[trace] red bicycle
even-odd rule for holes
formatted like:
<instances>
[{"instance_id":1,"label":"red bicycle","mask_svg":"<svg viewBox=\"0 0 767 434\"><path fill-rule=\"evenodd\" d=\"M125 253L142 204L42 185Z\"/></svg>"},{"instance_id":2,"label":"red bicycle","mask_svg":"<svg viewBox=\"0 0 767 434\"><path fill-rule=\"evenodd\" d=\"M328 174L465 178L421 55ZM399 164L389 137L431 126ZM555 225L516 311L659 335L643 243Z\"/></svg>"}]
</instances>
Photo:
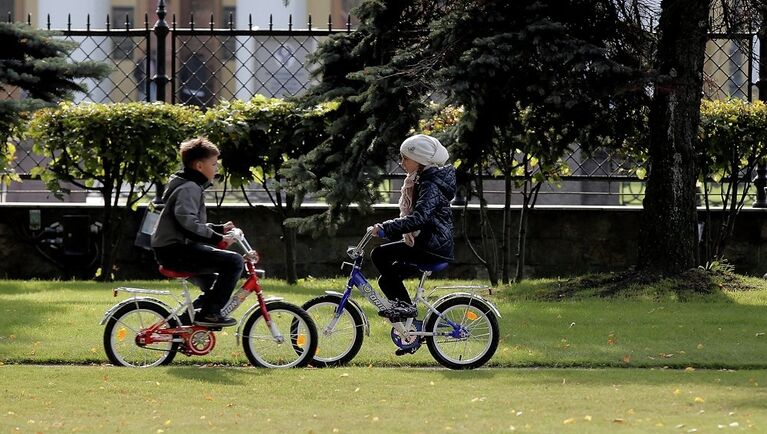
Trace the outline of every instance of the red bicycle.
<instances>
[{"instance_id":1,"label":"red bicycle","mask_svg":"<svg viewBox=\"0 0 767 434\"><path fill-rule=\"evenodd\" d=\"M166 290L120 287L113 290L115 298L121 292L132 294L130 298L119 303L107 311L100 324L106 325L103 338L105 352L111 363L119 366L136 367L148 367L170 364L179 352L188 356L201 356L210 353L215 346L216 340L215 332L222 328L194 325L195 312L188 285L188 279L194 273L182 273L160 267L160 271L164 276L179 280L183 287L181 298ZM303 367L307 365L315 354L318 341L316 328L313 320L301 307L284 301L277 297L264 297L259 280L263 275L263 270L256 270L254 258L245 253L245 264L248 277L241 288L234 293L222 311L222 315L228 315L238 308L249 295L255 293L259 300L244 315L238 326L236 340L242 339L243 350L253 366L271 368ZM235 228L231 231L237 243L247 252L253 251L240 229ZM176 308L153 296L165 296L174 298L177 304Z\"/></svg>"}]
</instances>

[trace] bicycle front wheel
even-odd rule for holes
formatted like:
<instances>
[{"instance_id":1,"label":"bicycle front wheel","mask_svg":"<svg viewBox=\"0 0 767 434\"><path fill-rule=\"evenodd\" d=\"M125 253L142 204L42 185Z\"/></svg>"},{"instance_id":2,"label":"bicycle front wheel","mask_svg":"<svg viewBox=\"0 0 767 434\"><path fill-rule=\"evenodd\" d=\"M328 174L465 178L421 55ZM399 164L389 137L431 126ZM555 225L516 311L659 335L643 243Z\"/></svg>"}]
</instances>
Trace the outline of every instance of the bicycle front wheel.
<instances>
[{"instance_id":1,"label":"bicycle front wheel","mask_svg":"<svg viewBox=\"0 0 767 434\"><path fill-rule=\"evenodd\" d=\"M432 355L440 364L451 369L472 369L483 365L495 354L499 340L498 321L494 312L487 304L475 298L469 297L457 297L443 301L434 308L442 314L442 318L435 314L430 316L425 325L424 330L433 334L426 338L427 345Z\"/></svg>"},{"instance_id":2,"label":"bicycle front wheel","mask_svg":"<svg viewBox=\"0 0 767 434\"><path fill-rule=\"evenodd\" d=\"M356 309L351 309L348 302L344 308L331 330L330 323L335 320L335 313L338 308L341 299L337 296L331 295L324 295L311 299L302 306L313 318L318 328L319 341L317 350L311 364L316 367L342 366L348 363L357 355L362 345L364 336L363 332L364 326L363 319Z\"/></svg>"},{"instance_id":3,"label":"bicycle front wheel","mask_svg":"<svg viewBox=\"0 0 767 434\"><path fill-rule=\"evenodd\" d=\"M169 318L170 314L164 307L150 301L142 300L134 303L130 303L117 310L108 320L104 332L103 341L106 354L111 363L118 366L133 367L152 367L171 363L177 353L179 342L157 342L141 346L136 339L137 335L148 327L164 321L162 328L176 328L177 324L174 318Z\"/></svg>"},{"instance_id":4,"label":"bicycle front wheel","mask_svg":"<svg viewBox=\"0 0 767 434\"><path fill-rule=\"evenodd\" d=\"M282 302L269 302L267 306L273 329L267 323L260 309L256 310L246 321L243 327L242 336L244 352L249 360L254 366L269 368L282 368L303 367L309 363L317 348L317 332L312 318L301 308L293 304ZM280 336L273 336L272 329L278 332Z\"/></svg>"}]
</instances>

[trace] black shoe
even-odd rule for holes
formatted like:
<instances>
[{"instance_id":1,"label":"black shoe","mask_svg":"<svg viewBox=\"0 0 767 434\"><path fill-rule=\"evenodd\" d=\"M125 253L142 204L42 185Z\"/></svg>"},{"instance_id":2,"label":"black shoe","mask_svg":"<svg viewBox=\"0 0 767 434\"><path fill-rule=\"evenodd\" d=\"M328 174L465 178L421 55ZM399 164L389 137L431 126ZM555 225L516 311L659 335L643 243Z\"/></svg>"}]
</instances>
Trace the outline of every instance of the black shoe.
<instances>
[{"instance_id":1,"label":"black shoe","mask_svg":"<svg viewBox=\"0 0 767 434\"><path fill-rule=\"evenodd\" d=\"M207 313L205 314L201 313L196 316L194 323L197 325L209 327L220 327L233 326L237 324L237 320L233 318L229 317L223 316L217 313Z\"/></svg>"},{"instance_id":2,"label":"black shoe","mask_svg":"<svg viewBox=\"0 0 767 434\"><path fill-rule=\"evenodd\" d=\"M399 322L409 318L415 318L417 315L417 308L409 303L397 300L391 302L391 307L378 312L378 315L387 318L393 322Z\"/></svg>"},{"instance_id":3,"label":"black shoe","mask_svg":"<svg viewBox=\"0 0 767 434\"><path fill-rule=\"evenodd\" d=\"M188 311L185 310L182 314L178 315L178 317L180 325L191 325L192 323L189 316ZM196 319L199 315L199 309L195 309L195 317Z\"/></svg>"},{"instance_id":4,"label":"black shoe","mask_svg":"<svg viewBox=\"0 0 767 434\"><path fill-rule=\"evenodd\" d=\"M180 325L191 325L192 323L190 320L189 315L187 309L182 314L178 315L178 320L179 318ZM199 311L200 313L202 305L202 301L198 298L193 301L193 309L195 313L195 318L199 317Z\"/></svg>"}]
</instances>

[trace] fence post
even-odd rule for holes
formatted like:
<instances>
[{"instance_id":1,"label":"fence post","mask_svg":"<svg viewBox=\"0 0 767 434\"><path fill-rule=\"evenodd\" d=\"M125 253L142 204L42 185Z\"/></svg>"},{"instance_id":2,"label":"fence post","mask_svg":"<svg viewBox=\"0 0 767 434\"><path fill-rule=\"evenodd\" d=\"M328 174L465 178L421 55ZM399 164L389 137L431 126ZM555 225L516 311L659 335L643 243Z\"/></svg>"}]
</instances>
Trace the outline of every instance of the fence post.
<instances>
[{"instance_id":1,"label":"fence post","mask_svg":"<svg viewBox=\"0 0 767 434\"><path fill-rule=\"evenodd\" d=\"M166 73L166 39L169 32L169 28L165 19L166 15L166 11L165 0L160 0L156 11L158 19L153 28L157 42L156 47L156 73L151 79L156 85L157 101L166 102L166 86L169 81L169 78ZM164 185L162 180L155 180L155 187L156 195L154 199L154 203L160 203L164 192Z\"/></svg>"},{"instance_id":2,"label":"fence post","mask_svg":"<svg viewBox=\"0 0 767 434\"><path fill-rule=\"evenodd\" d=\"M762 12L762 19L757 34L759 41L759 78L756 84L759 92L759 100L763 101L767 101L767 12ZM758 164L756 172L756 176L753 182L756 189L756 200L751 207L755 208L767 208L767 193L765 189L767 186L767 165L763 159Z\"/></svg>"},{"instance_id":3,"label":"fence post","mask_svg":"<svg viewBox=\"0 0 767 434\"><path fill-rule=\"evenodd\" d=\"M156 11L158 19L154 26L153 30L155 34L157 42L156 65L156 74L152 77L152 81L156 84L157 94L157 101L166 102L166 86L169 81L169 78L166 73L166 39L169 32L169 28L165 19L166 15L165 0L160 0Z\"/></svg>"}]
</instances>

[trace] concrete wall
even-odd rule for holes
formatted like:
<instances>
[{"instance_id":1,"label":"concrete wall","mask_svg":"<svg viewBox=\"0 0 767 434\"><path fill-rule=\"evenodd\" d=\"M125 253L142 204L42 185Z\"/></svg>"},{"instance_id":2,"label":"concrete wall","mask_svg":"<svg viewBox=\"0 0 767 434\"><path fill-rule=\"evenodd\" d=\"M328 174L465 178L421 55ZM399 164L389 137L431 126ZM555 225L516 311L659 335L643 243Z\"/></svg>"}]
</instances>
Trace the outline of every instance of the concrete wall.
<instances>
[{"instance_id":1,"label":"concrete wall","mask_svg":"<svg viewBox=\"0 0 767 434\"><path fill-rule=\"evenodd\" d=\"M634 208L552 208L536 209L530 220L526 272L529 277L564 276L593 272L626 270L635 263L641 210ZM96 207L0 205L0 278L39 279L86 277L94 270L90 263L94 255L95 237L85 255L65 254L63 246L53 248L33 240L40 230L30 230L30 210L38 210L42 229L65 219L64 215L88 215L91 221L99 221L100 209ZM300 276L324 277L341 275L340 264L344 260L346 247L356 244L367 225L396 216L396 207L384 206L376 209L373 215L356 216L334 236L298 236L298 271ZM245 230L251 243L262 253L262 265L270 276L284 276L284 264L280 229L271 212L264 208L230 207L219 209L211 207L208 214L211 221L232 220ZM735 238L731 244L727 257L740 273L761 275L767 272L767 211L747 209L739 216ZM128 214L120 224L124 237L116 275L117 279L159 278L151 253L132 245L144 210ZM455 208L456 237L456 263L440 274L445 277L486 279L484 268L473 256L466 242L466 235L475 243L479 243L478 211L474 209L468 211L465 235L463 209ZM490 210L496 230L500 231L502 215L500 210ZM371 278L376 274L368 261L365 270ZM516 209L512 218L515 223L518 216ZM73 247L77 247L78 239L72 239ZM306 209L307 214L318 210Z\"/></svg>"}]
</instances>

